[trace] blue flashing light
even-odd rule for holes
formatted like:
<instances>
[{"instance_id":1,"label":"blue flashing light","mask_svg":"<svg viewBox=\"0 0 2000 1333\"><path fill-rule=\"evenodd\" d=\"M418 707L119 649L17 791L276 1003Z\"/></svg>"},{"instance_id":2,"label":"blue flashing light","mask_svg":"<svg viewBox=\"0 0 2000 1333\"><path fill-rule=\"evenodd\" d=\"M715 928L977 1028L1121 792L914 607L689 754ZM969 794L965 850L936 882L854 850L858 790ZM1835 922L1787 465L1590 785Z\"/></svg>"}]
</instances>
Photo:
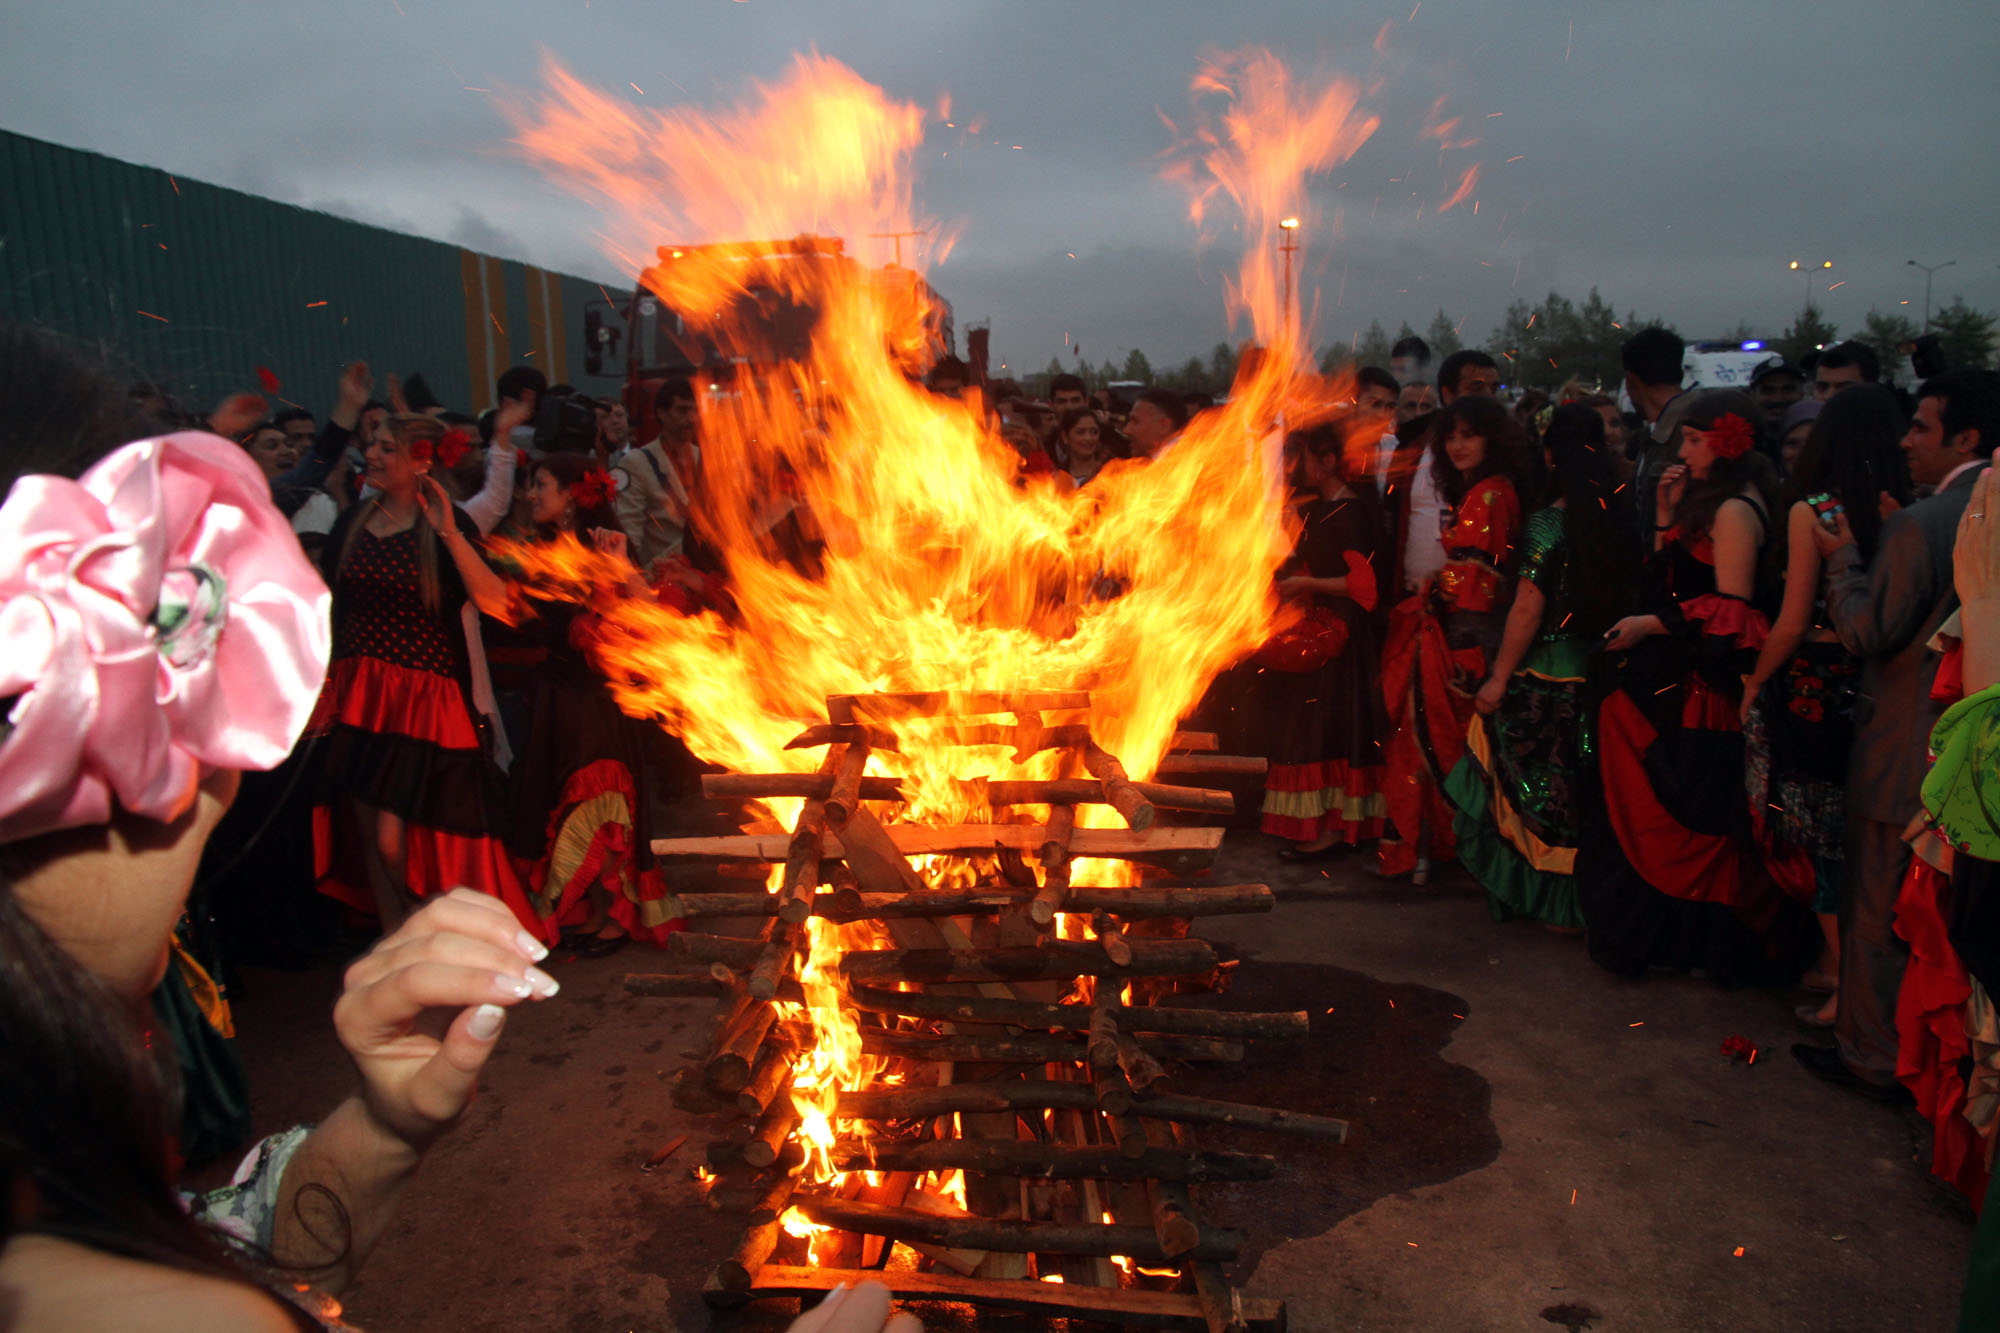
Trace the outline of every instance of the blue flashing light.
<instances>
[{"instance_id":1,"label":"blue flashing light","mask_svg":"<svg viewBox=\"0 0 2000 1333\"><path fill-rule=\"evenodd\" d=\"M1741 343L1741 350L1746 351L1761 351L1765 349L1765 342L1758 340L1749 340Z\"/></svg>"}]
</instances>

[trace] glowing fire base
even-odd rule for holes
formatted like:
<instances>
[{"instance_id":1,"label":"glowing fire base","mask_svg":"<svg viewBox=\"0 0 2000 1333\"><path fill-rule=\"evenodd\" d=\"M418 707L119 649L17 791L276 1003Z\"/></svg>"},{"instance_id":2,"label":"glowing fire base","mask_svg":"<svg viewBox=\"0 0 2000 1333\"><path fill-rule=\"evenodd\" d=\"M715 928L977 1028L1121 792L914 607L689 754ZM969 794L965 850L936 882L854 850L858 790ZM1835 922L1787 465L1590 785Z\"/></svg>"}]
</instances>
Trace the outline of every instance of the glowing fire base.
<instances>
[{"instance_id":1,"label":"glowing fire base","mask_svg":"<svg viewBox=\"0 0 2000 1333\"><path fill-rule=\"evenodd\" d=\"M1087 716L1087 694L1049 693L843 696L828 700L830 721L793 742L828 751L816 774L713 775L703 783L710 797L804 798L793 833L658 841L658 855L785 864L777 892L681 894L676 911L686 919L768 918L754 939L688 931L671 937L683 970L626 978L634 994L722 996L726 1002L703 1070L685 1072L676 1096L738 1113L747 1129L708 1148L709 1204L746 1217L747 1232L710 1278L705 1297L720 1310L767 1298L808 1296L868 1275L902 1296L1152 1328L1283 1330L1284 1304L1232 1291L1222 1275L1244 1238L1198 1220L1197 1185L1271 1177L1273 1157L1197 1149L1190 1126L1211 1123L1343 1140L1341 1120L1171 1093L1169 1067L1180 1061L1240 1061L1246 1038L1303 1038L1306 1013L1230 1013L1155 1005L1177 989L1212 990L1227 965L1187 928L1194 916L1271 910L1275 899L1265 885L1090 887L1069 882L1077 858L1113 858L1183 875L1211 865L1222 829L1155 826L1157 809L1228 813L1228 792L1132 781L1080 723L1045 725L1045 713ZM1047 823L885 824L867 807L905 799L900 781L865 774L871 754L898 752L897 721L910 719L957 745L1012 746L1016 762L1054 750L1058 780L968 782L978 808L1047 807ZM1212 754L1214 737L1181 732L1161 774L1261 771L1262 761ZM859 1056L830 1085L807 1072L829 1020L829 1000ZM909 857L961 858L960 888L928 888ZM1112 806L1126 828L1077 828L1078 804Z\"/></svg>"}]
</instances>

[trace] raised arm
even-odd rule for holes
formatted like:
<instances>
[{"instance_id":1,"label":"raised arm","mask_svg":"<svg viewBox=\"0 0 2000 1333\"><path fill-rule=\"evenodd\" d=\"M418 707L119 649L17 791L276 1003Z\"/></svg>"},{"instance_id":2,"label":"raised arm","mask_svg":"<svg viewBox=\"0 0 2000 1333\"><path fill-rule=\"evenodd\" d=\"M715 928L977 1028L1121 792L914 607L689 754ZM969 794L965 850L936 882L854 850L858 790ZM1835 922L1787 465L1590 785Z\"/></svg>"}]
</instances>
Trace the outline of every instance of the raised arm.
<instances>
[{"instance_id":1,"label":"raised arm","mask_svg":"<svg viewBox=\"0 0 2000 1333\"><path fill-rule=\"evenodd\" d=\"M489 535L506 515L511 505L518 453L511 443L502 443L497 428L494 442L487 450L484 481L481 491L461 506L483 536Z\"/></svg>"},{"instance_id":2,"label":"raised arm","mask_svg":"<svg viewBox=\"0 0 2000 1333\"><path fill-rule=\"evenodd\" d=\"M453 561L468 594L482 613L501 619L507 616L508 594L506 581L491 569L458 524L458 517L449 498L435 479L427 474L419 478L420 496L425 518L432 526Z\"/></svg>"}]
</instances>

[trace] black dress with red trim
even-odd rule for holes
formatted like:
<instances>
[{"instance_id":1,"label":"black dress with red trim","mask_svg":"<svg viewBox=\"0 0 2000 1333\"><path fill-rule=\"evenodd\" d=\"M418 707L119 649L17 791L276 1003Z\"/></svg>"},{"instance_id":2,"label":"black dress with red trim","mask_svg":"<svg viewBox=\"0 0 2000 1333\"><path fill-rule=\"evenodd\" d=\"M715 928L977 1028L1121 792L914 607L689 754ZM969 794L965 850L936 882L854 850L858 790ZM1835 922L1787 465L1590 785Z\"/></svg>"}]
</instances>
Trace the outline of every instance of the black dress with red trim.
<instances>
[{"instance_id":1,"label":"black dress with red trim","mask_svg":"<svg viewBox=\"0 0 2000 1333\"><path fill-rule=\"evenodd\" d=\"M1303 843L1328 838L1350 845L1380 836L1387 806L1383 794L1386 715L1375 683L1379 673L1382 617L1378 612L1376 561L1387 556L1387 524L1376 504L1350 497L1332 501L1316 498L1301 508L1302 529L1291 561L1283 572L1349 579L1350 595L1314 597L1314 614L1344 629L1341 647L1322 663L1307 670L1266 669L1257 677L1265 715L1273 720L1260 830Z\"/></svg>"},{"instance_id":2,"label":"black dress with red trim","mask_svg":"<svg viewBox=\"0 0 2000 1333\"><path fill-rule=\"evenodd\" d=\"M1743 784L1744 744L1739 718L1741 683L1769 629L1764 615L1745 600L1717 591L1711 543L1673 536L1648 562L1645 604L1668 628L1609 661L1595 680L1599 781L1589 785L1576 867L1577 886L1593 959L1620 975L1700 970L1722 984L1788 985L1795 981L1820 941L1807 905L1782 891L1766 872L1752 833Z\"/></svg>"},{"instance_id":3,"label":"black dress with red trim","mask_svg":"<svg viewBox=\"0 0 2000 1333\"><path fill-rule=\"evenodd\" d=\"M377 911L365 860L375 831L335 816L349 804L398 815L404 823L405 888L419 899L463 886L487 892L507 903L527 928L540 934L540 922L501 843L492 835L506 806L500 776L485 744L481 721L470 704L469 669L460 611L468 596L447 550L435 551L437 606L427 606L422 591L422 555L416 526L385 537L355 527L374 506L357 503L339 518L323 549L323 572L332 591L333 652L328 675L306 733L314 743L315 784L314 837L316 880L321 891L366 916ZM478 534L466 516L454 510L460 532L475 542Z\"/></svg>"},{"instance_id":4,"label":"black dress with red trim","mask_svg":"<svg viewBox=\"0 0 2000 1333\"><path fill-rule=\"evenodd\" d=\"M628 935L659 944L682 923L670 915L668 889L651 848L643 723L622 713L588 655L599 619L582 605L519 596L521 628L546 649L534 674L532 719L513 769L507 844L548 933L584 925L591 912L587 892L595 884L606 888L610 915Z\"/></svg>"}]
</instances>

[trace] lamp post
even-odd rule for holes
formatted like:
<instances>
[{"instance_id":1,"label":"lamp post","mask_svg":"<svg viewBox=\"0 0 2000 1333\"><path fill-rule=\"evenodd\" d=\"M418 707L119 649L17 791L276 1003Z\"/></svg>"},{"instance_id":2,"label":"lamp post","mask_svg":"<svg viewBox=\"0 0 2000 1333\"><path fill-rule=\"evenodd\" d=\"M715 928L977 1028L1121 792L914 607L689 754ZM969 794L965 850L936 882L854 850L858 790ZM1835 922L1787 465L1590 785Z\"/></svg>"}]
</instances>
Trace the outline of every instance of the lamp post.
<instances>
[{"instance_id":1,"label":"lamp post","mask_svg":"<svg viewBox=\"0 0 2000 1333\"><path fill-rule=\"evenodd\" d=\"M1790 261L1789 268L1793 271L1799 272L1804 281L1803 296L1805 310L1810 310L1812 303L1810 291L1812 280L1815 274L1833 268L1832 260L1821 261L1817 266L1794 259Z\"/></svg>"},{"instance_id":2,"label":"lamp post","mask_svg":"<svg viewBox=\"0 0 2000 1333\"><path fill-rule=\"evenodd\" d=\"M1297 251L1296 233L1300 225L1300 218L1293 216L1281 220L1279 224L1282 235L1280 249L1284 257L1283 322L1288 332L1292 326L1292 256Z\"/></svg>"},{"instance_id":3,"label":"lamp post","mask_svg":"<svg viewBox=\"0 0 2000 1333\"><path fill-rule=\"evenodd\" d=\"M1924 331L1929 332L1931 325L1932 278L1936 271L1955 265L1955 259L1934 265L1925 265L1911 259L1905 262L1910 266L1922 269L1926 275L1926 285Z\"/></svg>"}]
</instances>

